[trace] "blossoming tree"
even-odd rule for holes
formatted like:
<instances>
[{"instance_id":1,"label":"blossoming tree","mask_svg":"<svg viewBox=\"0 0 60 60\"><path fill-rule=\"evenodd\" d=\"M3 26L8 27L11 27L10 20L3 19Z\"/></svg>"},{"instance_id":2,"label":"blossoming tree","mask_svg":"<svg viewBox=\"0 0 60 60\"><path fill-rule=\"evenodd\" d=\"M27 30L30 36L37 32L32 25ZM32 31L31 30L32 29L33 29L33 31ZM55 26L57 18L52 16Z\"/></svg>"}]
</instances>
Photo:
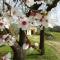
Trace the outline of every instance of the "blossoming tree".
<instances>
[{"instance_id":1,"label":"blossoming tree","mask_svg":"<svg viewBox=\"0 0 60 60\"><path fill-rule=\"evenodd\" d=\"M29 3L26 2L32 2L29 0L20 0L22 1L18 0L7 0L5 1L3 0L5 5L5 10L3 11L5 16L5 14L10 17L11 17L12 20L15 20L13 21L10 20L10 24L18 24L19 32L19 41L16 41L15 37L13 36L9 30L10 29L5 29L5 27L9 27L6 25L2 25L5 24L1 22L4 20L1 21L0 19L1 24L0 22L0 28L3 33L3 31L4 29L8 32L4 34L6 34L6 36L3 34L2 36L0 33L1 38L3 35L3 38L2 39L4 40L2 40L0 39L3 45L6 41L8 45L12 48L14 55L13 60L24 60L23 56L24 58L23 54L24 56L24 52L23 49L26 49L31 46L34 48L36 47L32 45L31 44L31 43L27 37L24 31L28 29L31 25L30 26L31 22L31 18L30 21L28 17L32 17L33 21L32 22L36 20L37 18L37 22L40 22L36 24L39 26L40 26L40 42L39 46L40 50L41 53L39 54L44 55L45 50L44 52L45 48L44 50L44 28L48 25L46 25L48 22L46 18L47 14L48 12L49 14L49 12L52 8L56 7L56 5L59 0L54 0L52 4L48 4L43 1L35 0L35 2L33 1L32 0L33 4ZM22 15L20 14L22 11L23 14ZM14 15L15 13L16 11L16 15ZM4 5L3 6L4 8ZM3 58L4 60L4 57Z\"/></svg>"}]
</instances>

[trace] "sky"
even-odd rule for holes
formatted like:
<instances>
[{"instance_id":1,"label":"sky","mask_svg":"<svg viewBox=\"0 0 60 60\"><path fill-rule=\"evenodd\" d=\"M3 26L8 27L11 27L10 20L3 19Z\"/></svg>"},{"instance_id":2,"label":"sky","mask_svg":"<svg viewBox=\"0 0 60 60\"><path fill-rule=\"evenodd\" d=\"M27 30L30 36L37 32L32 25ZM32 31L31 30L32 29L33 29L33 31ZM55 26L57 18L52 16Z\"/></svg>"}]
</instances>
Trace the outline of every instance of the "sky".
<instances>
[{"instance_id":1,"label":"sky","mask_svg":"<svg viewBox=\"0 0 60 60\"><path fill-rule=\"evenodd\" d=\"M49 12L48 17L48 21L53 27L55 25L60 26L60 2L56 4L58 5L54 8L51 8L53 9Z\"/></svg>"}]
</instances>

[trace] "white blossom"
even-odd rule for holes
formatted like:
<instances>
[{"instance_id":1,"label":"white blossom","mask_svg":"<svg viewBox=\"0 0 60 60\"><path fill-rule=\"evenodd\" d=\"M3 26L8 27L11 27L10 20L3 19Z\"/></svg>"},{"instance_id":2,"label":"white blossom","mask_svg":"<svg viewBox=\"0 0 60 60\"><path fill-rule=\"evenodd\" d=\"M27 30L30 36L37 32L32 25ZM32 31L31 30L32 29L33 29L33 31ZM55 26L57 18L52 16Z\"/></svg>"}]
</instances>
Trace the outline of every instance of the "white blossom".
<instances>
[{"instance_id":1,"label":"white blossom","mask_svg":"<svg viewBox=\"0 0 60 60\"><path fill-rule=\"evenodd\" d=\"M11 60L11 56L12 57L10 52L1 58L4 60Z\"/></svg>"},{"instance_id":2,"label":"white blossom","mask_svg":"<svg viewBox=\"0 0 60 60\"><path fill-rule=\"evenodd\" d=\"M30 49L30 51L33 51L34 50L31 46Z\"/></svg>"},{"instance_id":3,"label":"white blossom","mask_svg":"<svg viewBox=\"0 0 60 60\"><path fill-rule=\"evenodd\" d=\"M8 19L4 17L4 20L3 18L5 28L9 29L10 25L9 20L6 20Z\"/></svg>"},{"instance_id":4,"label":"white blossom","mask_svg":"<svg viewBox=\"0 0 60 60\"><path fill-rule=\"evenodd\" d=\"M3 32L4 26L4 22L2 18L0 18L0 28Z\"/></svg>"},{"instance_id":5,"label":"white blossom","mask_svg":"<svg viewBox=\"0 0 60 60\"><path fill-rule=\"evenodd\" d=\"M40 45L37 43L33 44L37 47Z\"/></svg>"},{"instance_id":6,"label":"white blossom","mask_svg":"<svg viewBox=\"0 0 60 60\"><path fill-rule=\"evenodd\" d=\"M9 37L7 41L6 40L7 45L12 46L15 44L16 40L14 36L9 35Z\"/></svg>"},{"instance_id":7,"label":"white blossom","mask_svg":"<svg viewBox=\"0 0 60 60\"><path fill-rule=\"evenodd\" d=\"M29 44L24 43L23 45L23 49L26 50L29 48Z\"/></svg>"},{"instance_id":8,"label":"white blossom","mask_svg":"<svg viewBox=\"0 0 60 60\"><path fill-rule=\"evenodd\" d=\"M21 19L20 20L20 28L22 28L22 30L27 30L29 26L29 22L27 18L25 17Z\"/></svg>"},{"instance_id":9,"label":"white blossom","mask_svg":"<svg viewBox=\"0 0 60 60\"><path fill-rule=\"evenodd\" d=\"M3 38L0 38L0 46L4 45L5 41Z\"/></svg>"},{"instance_id":10,"label":"white blossom","mask_svg":"<svg viewBox=\"0 0 60 60\"><path fill-rule=\"evenodd\" d=\"M30 8L34 3L34 0L27 0L26 3Z\"/></svg>"},{"instance_id":11,"label":"white blossom","mask_svg":"<svg viewBox=\"0 0 60 60\"><path fill-rule=\"evenodd\" d=\"M5 45L9 45L10 46L14 45L16 41L15 36L12 36L8 34L4 35L0 38L0 46Z\"/></svg>"}]
</instances>

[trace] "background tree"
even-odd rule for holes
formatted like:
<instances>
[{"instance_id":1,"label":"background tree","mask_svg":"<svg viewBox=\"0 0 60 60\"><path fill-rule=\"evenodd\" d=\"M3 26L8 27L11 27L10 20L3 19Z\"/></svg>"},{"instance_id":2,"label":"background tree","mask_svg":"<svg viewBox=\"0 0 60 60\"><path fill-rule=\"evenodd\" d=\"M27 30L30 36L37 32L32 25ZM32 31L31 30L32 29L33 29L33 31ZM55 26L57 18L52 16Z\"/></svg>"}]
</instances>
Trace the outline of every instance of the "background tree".
<instances>
[{"instance_id":1,"label":"background tree","mask_svg":"<svg viewBox=\"0 0 60 60\"><path fill-rule=\"evenodd\" d=\"M44 50L45 52L44 47L44 26L43 28L40 32L40 42L39 46L41 53L39 54L44 55ZM50 10L51 11L52 8L56 7L57 4L60 0L53 0L52 3L53 4L48 4L47 2L47 6L48 6L46 10L48 14ZM38 9L42 4L43 3L39 4L35 3L37 4L35 4L30 7L30 11L26 14L28 18L30 16L31 10L38 11L40 11ZM34 0L37 1L38 1L38 0ZM42 11L41 9L40 12ZM40 1L42 0L39 0ZM44 1L45 1L46 0L44 0ZM47 0L47 1L48 1L49 0ZM43 16L44 16L44 15L43 14Z\"/></svg>"}]
</instances>

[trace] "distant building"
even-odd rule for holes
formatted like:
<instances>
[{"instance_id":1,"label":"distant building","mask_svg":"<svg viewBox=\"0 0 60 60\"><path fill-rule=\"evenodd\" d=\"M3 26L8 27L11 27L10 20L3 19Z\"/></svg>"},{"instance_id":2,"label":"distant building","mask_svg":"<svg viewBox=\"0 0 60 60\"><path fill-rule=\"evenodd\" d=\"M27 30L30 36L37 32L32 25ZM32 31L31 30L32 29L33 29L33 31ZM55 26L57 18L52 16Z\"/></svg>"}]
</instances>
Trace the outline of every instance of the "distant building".
<instances>
[{"instance_id":1,"label":"distant building","mask_svg":"<svg viewBox=\"0 0 60 60\"><path fill-rule=\"evenodd\" d=\"M27 35L32 35L36 33L37 31L37 27L35 26L30 27L27 31Z\"/></svg>"}]
</instances>

